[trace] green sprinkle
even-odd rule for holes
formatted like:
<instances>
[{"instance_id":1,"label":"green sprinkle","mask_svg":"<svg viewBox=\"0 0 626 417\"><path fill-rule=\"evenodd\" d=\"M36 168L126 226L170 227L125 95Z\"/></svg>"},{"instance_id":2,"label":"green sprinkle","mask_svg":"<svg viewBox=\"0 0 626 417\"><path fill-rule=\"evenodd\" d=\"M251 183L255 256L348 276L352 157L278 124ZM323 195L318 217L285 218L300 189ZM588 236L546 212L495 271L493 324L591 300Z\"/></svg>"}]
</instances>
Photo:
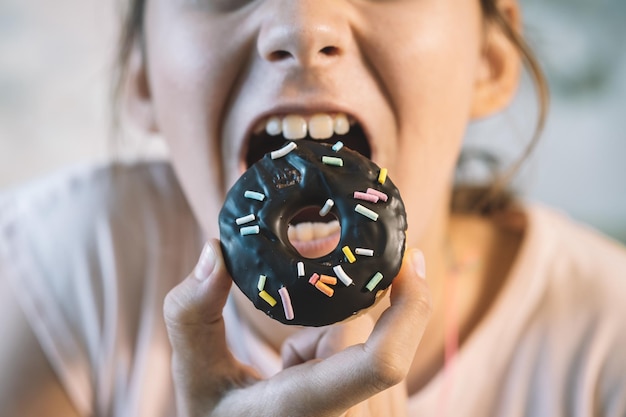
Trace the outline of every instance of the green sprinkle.
<instances>
[{"instance_id":1,"label":"green sprinkle","mask_svg":"<svg viewBox=\"0 0 626 417\"><path fill-rule=\"evenodd\" d=\"M244 196L246 198L262 201L265 199L265 195L261 193L253 191L247 190L249 191L245 191Z\"/></svg>"},{"instance_id":2,"label":"green sprinkle","mask_svg":"<svg viewBox=\"0 0 626 417\"><path fill-rule=\"evenodd\" d=\"M329 165L341 167L343 166L343 162L342 158L329 156L322 156L322 162L327 165Z\"/></svg>"},{"instance_id":3,"label":"green sprinkle","mask_svg":"<svg viewBox=\"0 0 626 417\"><path fill-rule=\"evenodd\" d=\"M355 208L355 211L360 214L374 221L377 221L379 215L375 212L359 204L357 204Z\"/></svg>"},{"instance_id":4,"label":"green sprinkle","mask_svg":"<svg viewBox=\"0 0 626 417\"><path fill-rule=\"evenodd\" d=\"M375 287L379 284L383 277L383 275L379 272L377 272L371 279L366 286L366 289L371 292L373 291Z\"/></svg>"},{"instance_id":5,"label":"green sprinkle","mask_svg":"<svg viewBox=\"0 0 626 417\"><path fill-rule=\"evenodd\" d=\"M259 291L263 291L265 286L266 280L266 276L264 275L260 275L259 278L258 282L257 287Z\"/></svg>"},{"instance_id":6,"label":"green sprinkle","mask_svg":"<svg viewBox=\"0 0 626 417\"><path fill-rule=\"evenodd\" d=\"M240 230L240 234L243 236L258 234L260 233L260 229L258 225L256 225L254 226L242 227Z\"/></svg>"}]
</instances>

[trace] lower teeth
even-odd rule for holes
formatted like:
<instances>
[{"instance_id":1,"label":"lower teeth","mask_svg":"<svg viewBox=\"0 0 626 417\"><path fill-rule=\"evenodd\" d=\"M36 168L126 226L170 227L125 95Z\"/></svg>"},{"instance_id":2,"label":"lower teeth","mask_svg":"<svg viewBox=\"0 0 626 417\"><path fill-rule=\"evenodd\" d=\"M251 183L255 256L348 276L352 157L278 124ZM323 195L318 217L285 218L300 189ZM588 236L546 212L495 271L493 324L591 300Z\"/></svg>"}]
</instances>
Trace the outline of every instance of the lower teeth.
<instances>
[{"instance_id":1,"label":"lower teeth","mask_svg":"<svg viewBox=\"0 0 626 417\"><path fill-rule=\"evenodd\" d=\"M340 230L339 222L335 220L327 223L325 222L306 222L288 226L288 236L290 240L299 241L310 241L325 238L339 232Z\"/></svg>"}]
</instances>

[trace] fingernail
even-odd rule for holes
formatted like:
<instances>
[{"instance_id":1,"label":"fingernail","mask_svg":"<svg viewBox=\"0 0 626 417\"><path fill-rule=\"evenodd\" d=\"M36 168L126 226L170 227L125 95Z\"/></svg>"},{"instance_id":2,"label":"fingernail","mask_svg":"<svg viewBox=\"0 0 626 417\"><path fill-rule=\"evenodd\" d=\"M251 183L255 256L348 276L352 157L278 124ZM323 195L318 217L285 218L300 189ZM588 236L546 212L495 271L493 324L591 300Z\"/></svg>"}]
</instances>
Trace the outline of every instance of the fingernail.
<instances>
[{"instance_id":1,"label":"fingernail","mask_svg":"<svg viewBox=\"0 0 626 417\"><path fill-rule=\"evenodd\" d=\"M412 250L411 259L412 263L415 271L420 278L425 279L426 277L426 268L424 255L422 251L418 249Z\"/></svg>"},{"instance_id":2,"label":"fingernail","mask_svg":"<svg viewBox=\"0 0 626 417\"><path fill-rule=\"evenodd\" d=\"M213 270L215 263L215 254L210 244L206 243L203 248L198 262L194 270L194 274L195 278L201 281L207 279Z\"/></svg>"}]
</instances>

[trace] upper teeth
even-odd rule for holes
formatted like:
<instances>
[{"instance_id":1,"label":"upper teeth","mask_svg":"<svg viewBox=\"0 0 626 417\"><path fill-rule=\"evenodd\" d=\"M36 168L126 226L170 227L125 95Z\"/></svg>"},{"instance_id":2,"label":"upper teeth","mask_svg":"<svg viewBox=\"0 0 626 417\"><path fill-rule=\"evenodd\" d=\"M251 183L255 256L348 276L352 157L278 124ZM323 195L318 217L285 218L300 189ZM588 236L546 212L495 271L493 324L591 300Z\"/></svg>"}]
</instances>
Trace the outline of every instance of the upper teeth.
<instances>
[{"instance_id":1,"label":"upper teeth","mask_svg":"<svg viewBox=\"0 0 626 417\"><path fill-rule=\"evenodd\" d=\"M292 140L304 139L308 135L313 139L321 140L331 138L333 134L344 135L348 133L350 129L350 122L346 114L340 113L332 115L325 113L319 113L309 116L304 116L296 114L291 114L283 116L273 116L264 121L265 129L266 133L272 136L283 135L285 139Z\"/></svg>"}]
</instances>

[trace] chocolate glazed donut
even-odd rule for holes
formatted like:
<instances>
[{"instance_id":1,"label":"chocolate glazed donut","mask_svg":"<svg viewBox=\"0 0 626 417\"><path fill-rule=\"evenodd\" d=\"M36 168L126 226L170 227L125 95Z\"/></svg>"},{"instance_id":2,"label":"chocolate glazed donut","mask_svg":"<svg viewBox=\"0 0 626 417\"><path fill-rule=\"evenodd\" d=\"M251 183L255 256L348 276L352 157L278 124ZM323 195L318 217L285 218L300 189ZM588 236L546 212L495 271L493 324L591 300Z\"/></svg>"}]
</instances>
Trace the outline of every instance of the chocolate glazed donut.
<instances>
[{"instance_id":1,"label":"chocolate glazed donut","mask_svg":"<svg viewBox=\"0 0 626 417\"><path fill-rule=\"evenodd\" d=\"M258 308L274 319L286 324L313 326L323 326L343 320L374 304L377 298L390 284L399 271L404 253L407 224L405 208L398 190L387 176L387 169L381 169L368 159L338 143L333 145L306 140L287 143L283 148L266 155L245 172L228 193L219 217L221 245L227 268L236 284ZM331 253L316 259L304 258L288 240L287 228L294 216L308 206L320 208L320 216L330 212L338 219L341 227L340 243Z\"/></svg>"}]
</instances>

